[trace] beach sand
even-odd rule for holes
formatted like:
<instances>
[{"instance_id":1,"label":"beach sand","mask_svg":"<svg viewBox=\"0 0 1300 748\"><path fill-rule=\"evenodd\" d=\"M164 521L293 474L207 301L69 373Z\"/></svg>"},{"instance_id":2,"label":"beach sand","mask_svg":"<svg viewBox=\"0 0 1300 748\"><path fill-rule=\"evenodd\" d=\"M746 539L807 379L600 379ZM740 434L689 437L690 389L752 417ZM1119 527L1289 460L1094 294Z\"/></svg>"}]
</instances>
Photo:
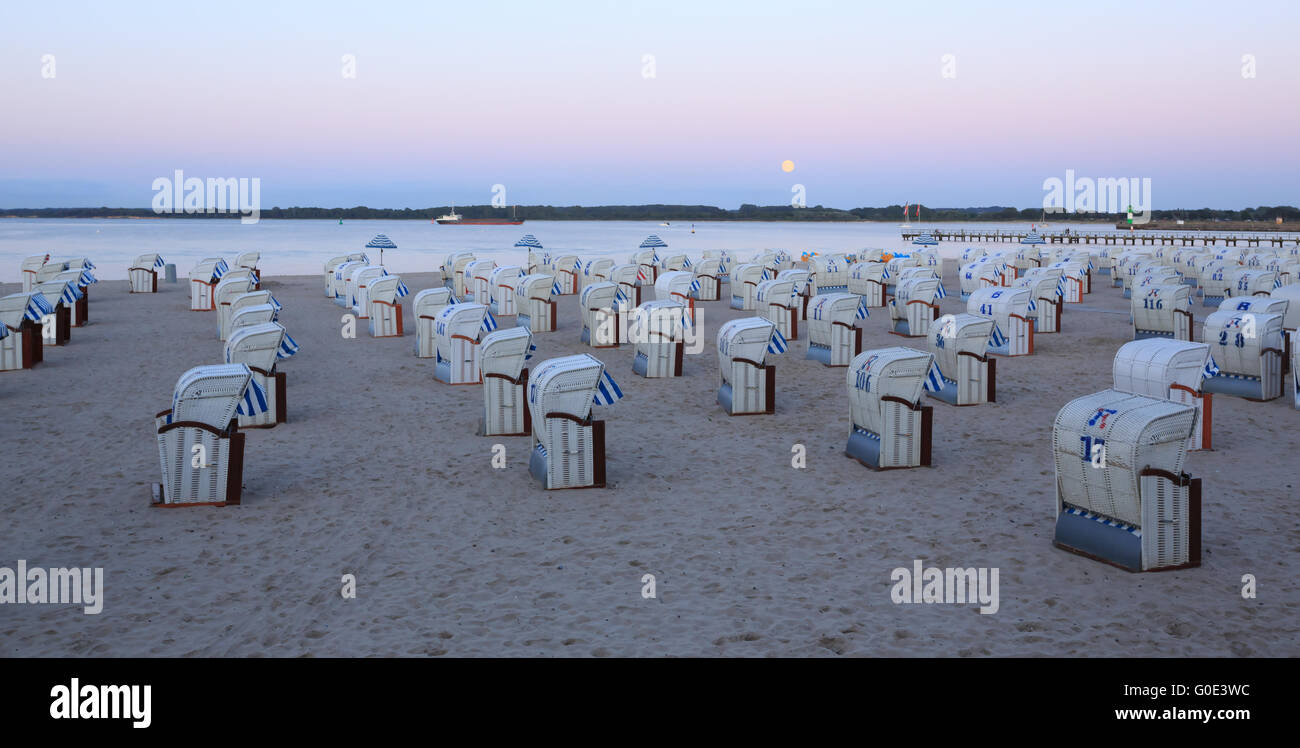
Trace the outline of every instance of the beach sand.
<instances>
[{"instance_id":1,"label":"beach sand","mask_svg":"<svg viewBox=\"0 0 1300 748\"><path fill-rule=\"evenodd\" d=\"M1300 512L1296 489L1300 415L1286 398L1266 403L1214 397L1214 452L1190 452L1184 470L1204 480L1203 567L1175 572L1132 574L1052 547L1055 478L1049 449L1053 418L1066 401L1110 386L1113 352L1131 337L1126 300L1100 276L1083 304L1067 306L1061 334L1037 336L1034 356L999 360L997 403L959 409L934 400L933 468L874 473L842 454L850 427L844 372L804 360L805 339L777 357L776 415L728 418L715 402L717 325L742 315L722 301L702 304L707 343L678 380L644 380L631 373L632 347L594 351L580 344L576 295L560 300L560 330L537 335L533 368L544 358L589 351L603 360L627 397L597 413L607 421L608 489L547 492L527 474L530 439L474 436L482 404L480 387L436 384L431 359L416 359L409 302L403 339L341 338L341 309L324 296L320 276L267 278L265 284L285 306L280 318L302 350L280 366L288 373L289 422L272 430L248 430L242 506L163 509L150 507L150 484L160 481L152 415L168 406L177 377L191 366L221 362L215 314L189 312L186 285L161 284L158 295L128 295L125 282L105 281L91 288L90 323L34 370L0 374L2 507L0 565L104 567L104 612L87 616L74 605L5 605L0 610L1 656L701 656L1300 656ZM890 572L916 560L938 567L998 567L1001 609L982 616L973 605L894 605ZM866 348L927 343L887 334L888 312L874 309L863 334ZM950 259L943 312L965 311ZM412 292L435 285L433 274L404 275ZM357 575L356 600L339 596L343 574ZM507 469L489 467L495 443L507 446ZM642 599L642 575L655 574L658 598ZM1258 598L1241 597L1244 574L1258 578ZM790 467L795 443L807 448L807 469Z\"/></svg>"}]
</instances>

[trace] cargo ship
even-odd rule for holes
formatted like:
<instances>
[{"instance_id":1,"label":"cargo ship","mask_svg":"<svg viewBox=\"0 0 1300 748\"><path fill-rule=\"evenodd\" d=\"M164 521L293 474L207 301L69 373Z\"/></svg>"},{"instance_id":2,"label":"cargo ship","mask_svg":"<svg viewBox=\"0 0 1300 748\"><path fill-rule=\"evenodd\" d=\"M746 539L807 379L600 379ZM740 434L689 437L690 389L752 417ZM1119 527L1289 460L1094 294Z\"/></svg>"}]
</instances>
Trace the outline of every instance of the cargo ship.
<instances>
[{"instance_id":1,"label":"cargo ship","mask_svg":"<svg viewBox=\"0 0 1300 748\"><path fill-rule=\"evenodd\" d=\"M522 224L525 220L516 216L514 207L512 207L512 215L508 218L473 218L467 219L455 212L453 204L450 213L433 219L434 223L441 225L517 225Z\"/></svg>"}]
</instances>

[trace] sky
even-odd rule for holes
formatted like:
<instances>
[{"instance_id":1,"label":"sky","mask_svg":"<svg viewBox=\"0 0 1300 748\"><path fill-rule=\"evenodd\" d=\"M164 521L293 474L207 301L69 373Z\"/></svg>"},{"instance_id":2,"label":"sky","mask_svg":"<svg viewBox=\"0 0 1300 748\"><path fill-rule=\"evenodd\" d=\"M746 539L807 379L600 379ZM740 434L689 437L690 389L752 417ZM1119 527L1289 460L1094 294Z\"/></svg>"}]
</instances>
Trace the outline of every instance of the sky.
<instances>
[{"instance_id":1,"label":"sky","mask_svg":"<svg viewBox=\"0 0 1300 748\"><path fill-rule=\"evenodd\" d=\"M788 204L801 185L807 204L844 208L920 202L929 206L1039 205L1047 178L1066 176L1150 178L1155 209L1299 204L1300 130L1300 2L1273 2L825 2L814 0L723 2L226 2L221 4L64 2L11 3L0 33L0 207L148 207L158 176L259 178L262 206L367 206L391 208L487 204L500 184L510 204Z\"/></svg>"}]
</instances>

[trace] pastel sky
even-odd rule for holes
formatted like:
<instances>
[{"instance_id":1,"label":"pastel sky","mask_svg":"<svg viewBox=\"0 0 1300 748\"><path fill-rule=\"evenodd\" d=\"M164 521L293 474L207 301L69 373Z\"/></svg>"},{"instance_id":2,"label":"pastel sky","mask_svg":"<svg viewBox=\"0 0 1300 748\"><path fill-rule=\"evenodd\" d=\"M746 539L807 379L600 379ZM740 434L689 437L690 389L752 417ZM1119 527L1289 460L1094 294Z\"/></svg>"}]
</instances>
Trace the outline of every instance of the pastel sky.
<instances>
[{"instance_id":1,"label":"pastel sky","mask_svg":"<svg viewBox=\"0 0 1300 748\"><path fill-rule=\"evenodd\" d=\"M739 203L786 204L796 183L804 186L808 203L847 208L919 201L930 206L1039 205L1045 180L1071 169L1085 177L1151 177L1154 208L1181 208L1297 204L1300 124L1300 3L1290 0L1127 2L707 2L434 2L29 2L6 6L0 36L0 207L149 206L153 179L183 169L188 177L260 177L262 205L406 207L489 203L493 184L506 185L508 202L522 204ZM355 55L355 78L344 77L344 55ZM944 55L955 57L955 77L943 77ZM1243 77L1245 55L1254 55L1255 78Z\"/></svg>"}]
</instances>

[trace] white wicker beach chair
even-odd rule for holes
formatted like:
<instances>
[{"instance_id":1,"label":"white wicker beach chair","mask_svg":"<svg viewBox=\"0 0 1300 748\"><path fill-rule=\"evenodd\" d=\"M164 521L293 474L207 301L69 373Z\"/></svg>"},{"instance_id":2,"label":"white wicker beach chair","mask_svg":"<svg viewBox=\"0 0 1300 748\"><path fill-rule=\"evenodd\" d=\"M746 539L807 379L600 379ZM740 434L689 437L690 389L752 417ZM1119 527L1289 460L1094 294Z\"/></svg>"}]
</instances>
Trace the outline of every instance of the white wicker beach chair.
<instances>
[{"instance_id":1,"label":"white wicker beach chair","mask_svg":"<svg viewBox=\"0 0 1300 748\"><path fill-rule=\"evenodd\" d=\"M190 311L215 311L215 299L214 294L215 286L229 269L224 259L220 258L205 258L195 265L189 275L191 295L190 302Z\"/></svg>"},{"instance_id":2,"label":"white wicker beach chair","mask_svg":"<svg viewBox=\"0 0 1300 748\"><path fill-rule=\"evenodd\" d=\"M98 282L90 269L78 268L64 271L56 274L51 281L58 282L68 282L74 285L77 289L76 299L72 306L71 326L75 328L84 326L88 323L89 313L89 286Z\"/></svg>"},{"instance_id":3,"label":"white wicker beach chair","mask_svg":"<svg viewBox=\"0 0 1300 748\"><path fill-rule=\"evenodd\" d=\"M968 312L993 319L995 323L990 339L988 350L993 353L1006 356L1032 355L1034 351L1034 327L1030 318L1030 307L1032 300L1028 288L987 288L976 291L968 301Z\"/></svg>"},{"instance_id":4,"label":"white wicker beach chair","mask_svg":"<svg viewBox=\"0 0 1300 748\"><path fill-rule=\"evenodd\" d=\"M731 296L730 307L734 309L749 311L755 310L755 300L758 283L768 279L769 273L763 265L758 263L743 263L735 266L732 270L730 284Z\"/></svg>"},{"instance_id":5,"label":"white wicker beach chair","mask_svg":"<svg viewBox=\"0 0 1300 748\"><path fill-rule=\"evenodd\" d=\"M252 378L252 371L245 364L223 364L191 368L180 377L173 393L172 408L155 415L156 437L163 481L160 487L161 506L240 504L241 499L244 445L244 435L238 431L236 417L242 415L258 415L268 409L267 394Z\"/></svg>"},{"instance_id":6,"label":"white wicker beach chair","mask_svg":"<svg viewBox=\"0 0 1300 748\"><path fill-rule=\"evenodd\" d=\"M526 327L534 333L553 331L557 329L557 306L553 298L557 284L554 276L549 274L529 274L519 278L515 286L516 326Z\"/></svg>"},{"instance_id":7,"label":"white wicker beach chair","mask_svg":"<svg viewBox=\"0 0 1300 748\"><path fill-rule=\"evenodd\" d=\"M23 292L30 291L38 281L39 270L51 259L47 253L42 255L30 256L23 259L20 272Z\"/></svg>"},{"instance_id":8,"label":"white wicker beach chair","mask_svg":"<svg viewBox=\"0 0 1300 748\"><path fill-rule=\"evenodd\" d=\"M1066 303L1082 303L1084 295L1091 293L1091 273L1087 259L1072 257L1047 265L1049 269L1057 269L1062 270L1063 288L1063 298Z\"/></svg>"},{"instance_id":9,"label":"white wicker beach chair","mask_svg":"<svg viewBox=\"0 0 1300 748\"><path fill-rule=\"evenodd\" d=\"M373 281L388 274L387 270L383 266L375 265L369 265L352 271L347 281L348 306L351 312L360 319L368 319L369 309L369 287Z\"/></svg>"},{"instance_id":10,"label":"white wicker beach chair","mask_svg":"<svg viewBox=\"0 0 1300 748\"><path fill-rule=\"evenodd\" d=\"M582 290L592 283L610 281L610 270L617 264L612 258L604 257L590 259L583 264L580 282Z\"/></svg>"},{"instance_id":11,"label":"white wicker beach chair","mask_svg":"<svg viewBox=\"0 0 1300 748\"><path fill-rule=\"evenodd\" d=\"M347 295L347 279L352 271L351 268L370 266L368 259L345 259L341 262L335 263L329 274L327 289L327 295L339 306L349 306L350 299Z\"/></svg>"},{"instance_id":12,"label":"white wicker beach chair","mask_svg":"<svg viewBox=\"0 0 1300 748\"><path fill-rule=\"evenodd\" d=\"M277 362L290 357L297 352L298 346L279 323L272 322L243 327L232 333L226 342L224 352L225 364L245 364L252 373L252 378L265 392L267 406L264 412L238 416L238 425L242 428L271 428L278 424L287 422L287 373L277 370Z\"/></svg>"},{"instance_id":13,"label":"white wicker beach chair","mask_svg":"<svg viewBox=\"0 0 1300 748\"><path fill-rule=\"evenodd\" d=\"M514 316L517 312L515 300L515 285L520 277L525 275L523 268L515 265L504 265L493 268L489 274L488 283L491 295L489 306L493 314L499 317L504 316Z\"/></svg>"},{"instance_id":14,"label":"white wicker beach chair","mask_svg":"<svg viewBox=\"0 0 1300 748\"><path fill-rule=\"evenodd\" d=\"M813 257L809 264L809 281L812 285L811 295L846 292L848 291L849 266L844 257L835 255L819 255ZM920 257L915 258L919 265Z\"/></svg>"},{"instance_id":15,"label":"white wicker beach chair","mask_svg":"<svg viewBox=\"0 0 1300 748\"><path fill-rule=\"evenodd\" d=\"M70 281L48 280L35 284L32 293L41 295L46 303L53 311L48 325L42 318L42 344L50 346L60 346L69 342L75 305L80 296L80 292L76 284Z\"/></svg>"},{"instance_id":16,"label":"white wicker beach chair","mask_svg":"<svg viewBox=\"0 0 1300 748\"><path fill-rule=\"evenodd\" d=\"M1211 256L1201 267L1199 274L1199 286L1204 305L1217 307L1227 295L1227 288L1230 282L1227 278L1228 273L1239 266L1234 263L1229 263L1217 256Z\"/></svg>"},{"instance_id":17,"label":"white wicker beach chair","mask_svg":"<svg viewBox=\"0 0 1300 748\"><path fill-rule=\"evenodd\" d=\"M885 292L888 270L885 263L876 261L858 262L850 267L848 282L848 288L849 292L863 297L868 308L877 308L885 306Z\"/></svg>"},{"instance_id":18,"label":"white wicker beach chair","mask_svg":"<svg viewBox=\"0 0 1300 748\"><path fill-rule=\"evenodd\" d=\"M686 308L679 301L661 299L644 303L635 309L628 319L628 336L635 346L633 369L635 373L647 378L677 377L682 375L686 319Z\"/></svg>"},{"instance_id":19,"label":"white wicker beach chair","mask_svg":"<svg viewBox=\"0 0 1300 748\"><path fill-rule=\"evenodd\" d=\"M1180 403L1113 390L1106 390L1070 401L1055 418L1052 443L1056 481L1056 518L1054 542L1057 547L1132 571L1147 571L1197 566L1200 562L1200 481L1182 473L1187 445L1197 418L1196 409Z\"/></svg>"},{"instance_id":20,"label":"white wicker beach chair","mask_svg":"<svg viewBox=\"0 0 1300 748\"><path fill-rule=\"evenodd\" d=\"M1239 268L1228 274L1230 282L1225 288L1225 298L1260 296L1269 296L1273 290L1280 286L1276 270L1266 270Z\"/></svg>"},{"instance_id":21,"label":"white wicker beach chair","mask_svg":"<svg viewBox=\"0 0 1300 748\"><path fill-rule=\"evenodd\" d=\"M996 361L988 352L988 344L994 325L992 318L964 313L955 315L945 315L937 320L929 337L929 348L941 377L941 387L927 389L931 396L953 405L964 406L996 401ZM1038 272L1041 268L1031 268L1027 272Z\"/></svg>"},{"instance_id":22,"label":"white wicker beach chair","mask_svg":"<svg viewBox=\"0 0 1300 748\"><path fill-rule=\"evenodd\" d=\"M699 301L719 301L724 269L721 259L705 257L692 264L691 269L693 276L693 281L691 285L691 297Z\"/></svg>"},{"instance_id":23,"label":"white wicker beach chair","mask_svg":"<svg viewBox=\"0 0 1300 748\"><path fill-rule=\"evenodd\" d=\"M853 359L845 376L850 404L851 428L845 454L874 470L927 466L931 465L932 406L922 405L921 394L926 387L941 388L941 379L931 353L904 347L891 347L863 352Z\"/></svg>"},{"instance_id":24,"label":"white wicker beach chair","mask_svg":"<svg viewBox=\"0 0 1300 748\"><path fill-rule=\"evenodd\" d=\"M1124 298L1130 298L1143 296L1146 289L1161 286L1182 285L1181 278L1172 268L1165 266L1144 266L1140 276L1133 277L1130 286L1124 290Z\"/></svg>"},{"instance_id":25,"label":"white wicker beach chair","mask_svg":"<svg viewBox=\"0 0 1300 748\"><path fill-rule=\"evenodd\" d=\"M830 367L847 366L862 349L862 329L856 325L859 320L865 320L869 314L864 298L851 292L820 294L810 301L807 323L809 345L805 358L815 360Z\"/></svg>"},{"instance_id":26,"label":"white wicker beach chair","mask_svg":"<svg viewBox=\"0 0 1300 748\"><path fill-rule=\"evenodd\" d=\"M251 251L243 253L237 255L235 262L235 268L242 268L251 271L255 281L260 284L260 269L257 267L261 257L261 253L257 251Z\"/></svg>"},{"instance_id":27,"label":"white wicker beach chair","mask_svg":"<svg viewBox=\"0 0 1300 748\"><path fill-rule=\"evenodd\" d=\"M529 465L530 473L547 489L605 487L605 422L592 417L593 404L607 405L622 397L622 393L605 371L602 361L586 354L544 360L532 374L528 387L528 403L534 440Z\"/></svg>"},{"instance_id":28,"label":"white wicker beach chair","mask_svg":"<svg viewBox=\"0 0 1300 748\"><path fill-rule=\"evenodd\" d=\"M369 281L367 294L369 307L367 316L370 335L377 338L390 337L402 337L404 333L404 323L401 299L409 295L409 291L399 275L386 275Z\"/></svg>"},{"instance_id":29,"label":"white wicker beach chair","mask_svg":"<svg viewBox=\"0 0 1300 748\"><path fill-rule=\"evenodd\" d=\"M435 322L437 349L434 375L436 380L452 384L477 384L481 382L480 345L482 336L497 329L496 322L485 305L470 303L459 303L443 308Z\"/></svg>"},{"instance_id":30,"label":"white wicker beach chair","mask_svg":"<svg viewBox=\"0 0 1300 748\"><path fill-rule=\"evenodd\" d=\"M899 282L895 289L895 295L887 302L891 323L892 333L908 337L919 337L929 334L932 323L939 315L941 282L937 279L921 277Z\"/></svg>"},{"instance_id":31,"label":"white wicker beach chair","mask_svg":"<svg viewBox=\"0 0 1300 748\"><path fill-rule=\"evenodd\" d=\"M133 293L157 293L158 273L165 265L163 258L155 253L148 253L137 256L134 261L128 269L129 291Z\"/></svg>"},{"instance_id":32,"label":"white wicker beach chair","mask_svg":"<svg viewBox=\"0 0 1300 748\"><path fill-rule=\"evenodd\" d=\"M450 254L442 267L445 281L458 299L468 300L466 277L466 270L469 264L476 259L472 252L462 251Z\"/></svg>"},{"instance_id":33,"label":"white wicker beach chair","mask_svg":"<svg viewBox=\"0 0 1300 748\"><path fill-rule=\"evenodd\" d=\"M555 283L559 290L555 295L570 295L578 293L578 279L582 269L582 264L577 256L572 254L567 254L554 257L551 264L550 272L555 278Z\"/></svg>"},{"instance_id":34,"label":"white wicker beach chair","mask_svg":"<svg viewBox=\"0 0 1300 748\"><path fill-rule=\"evenodd\" d=\"M793 284L793 295L797 303L795 305L800 320L806 320L808 307L813 294L813 285L810 271L799 268L789 268L779 271L775 277L780 280L790 280Z\"/></svg>"},{"instance_id":35,"label":"white wicker beach chair","mask_svg":"<svg viewBox=\"0 0 1300 748\"><path fill-rule=\"evenodd\" d=\"M501 328L483 336L480 346L484 401L484 414L480 429L482 435L526 436L531 434L531 419L526 400L526 393L529 375L526 363L533 351L532 333L523 327Z\"/></svg>"},{"instance_id":36,"label":"white wicker beach chair","mask_svg":"<svg viewBox=\"0 0 1300 748\"><path fill-rule=\"evenodd\" d=\"M792 280L773 279L761 281L758 285L755 292L754 310L758 316L768 319L787 340L799 339L802 299L794 294L794 284Z\"/></svg>"},{"instance_id":37,"label":"white wicker beach chair","mask_svg":"<svg viewBox=\"0 0 1300 748\"><path fill-rule=\"evenodd\" d=\"M1282 328L1283 316L1279 314L1229 311L1216 311L1207 316L1202 329L1202 341L1210 345L1211 353L1219 371L1217 375L1206 379L1203 386L1205 391L1236 396L1252 400L1269 400L1282 396L1282 373L1285 351Z\"/></svg>"},{"instance_id":38,"label":"white wicker beach chair","mask_svg":"<svg viewBox=\"0 0 1300 748\"><path fill-rule=\"evenodd\" d=\"M609 279L618 286L619 293L617 299L619 310L630 310L640 305L642 296L641 287L638 282L639 269L636 264L617 264L609 270Z\"/></svg>"},{"instance_id":39,"label":"white wicker beach chair","mask_svg":"<svg viewBox=\"0 0 1300 748\"><path fill-rule=\"evenodd\" d=\"M885 262L888 272L888 276L886 280L886 291L887 295L895 292L902 271L907 268L921 266L921 258L914 252L896 252Z\"/></svg>"},{"instance_id":40,"label":"white wicker beach chair","mask_svg":"<svg viewBox=\"0 0 1300 748\"><path fill-rule=\"evenodd\" d=\"M658 264L658 270L660 275L665 272L674 271L682 271L689 270L689 261L686 254L674 252L661 254ZM656 277L656 284L659 278Z\"/></svg>"},{"instance_id":41,"label":"white wicker beach chair","mask_svg":"<svg viewBox=\"0 0 1300 748\"><path fill-rule=\"evenodd\" d=\"M993 257L986 255L978 258L960 267L958 274L961 298L966 301L973 292L982 288L999 287L1003 285L1001 276L1009 270L1005 264Z\"/></svg>"},{"instance_id":42,"label":"white wicker beach chair","mask_svg":"<svg viewBox=\"0 0 1300 748\"><path fill-rule=\"evenodd\" d=\"M749 317L729 321L720 327L717 339L719 362L719 386L717 400L729 415L770 414L775 412L775 367L764 362L768 353L783 353L788 345L772 322L762 317Z\"/></svg>"},{"instance_id":43,"label":"white wicker beach chair","mask_svg":"<svg viewBox=\"0 0 1300 748\"><path fill-rule=\"evenodd\" d=\"M1113 287L1126 287L1125 277L1136 273L1135 265L1151 261L1152 255L1148 249L1138 249L1111 253L1109 259L1111 263L1111 278Z\"/></svg>"},{"instance_id":44,"label":"white wicker beach chair","mask_svg":"<svg viewBox=\"0 0 1300 748\"><path fill-rule=\"evenodd\" d=\"M620 285L607 281L595 281L587 284L580 294L579 306L582 317L581 341L595 348L617 347L621 340L619 317L616 300Z\"/></svg>"},{"instance_id":45,"label":"white wicker beach chair","mask_svg":"<svg viewBox=\"0 0 1300 748\"><path fill-rule=\"evenodd\" d=\"M1060 332L1062 315L1064 307L1064 283L1060 270L1052 268L1031 268L1026 271L1024 276L1014 281L1013 286L1030 290L1030 297L1034 303L1030 315L1034 323L1035 334L1054 333Z\"/></svg>"},{"instance_id":46,"label":"white wicker beach chair","mask_svg":"<svg viewBox=\"0 0 1300 748\"><path fill-rule=\"evenodd\" d=\"M435 326L438 313L449 304L457 303L449 288L442 287L423 290L416 293L413 302L413 314L416 325L416 336L415 355L421 358L436 358L437 344Z\"/></svg>"},{"instance_id":47,"label":"white wicker beach chair","mask_svg":"<svg viewBox=\"0 0 1300 748\"><path fill-rule=\"evenodd\" d=\"M1181 341L1191 341L1194 317L1191 311L1191 287L1175 283L1166 284L1138 287L1131 299L1131 313L1135 340L1158 337Z\"/></svg>"},{"instance_id":48,"label":"white wicker beach chair","mask_svg":"<svg viewBox=\"0 0 1300 748\"><path fill-rule=\"evenodd\" d=\"M1212 449L1212 394L1203 390L1203 381L1215 368L1208 344L1162 338L1151 338L1125 343L1116 353L1113 365L1113 388L1120 391L1174 402L1196 408L1198 417L1188 443L1188 450Z\"/></svg>"},{"instance_id":49,"label":"white wicker beach chair","mask_svg":"<svg viewBox=\"0 0 1300 748\"><path fill-rule=\"evenodd\" d=\"M637 279L641 285L653 285L657 278L659 257L655 249L646 248L635 252L630 259L630 264L637 265Z\"/></svg>"},{"instance_id":50,"label":"white wicker beach chair","mask_svg":"<svg viewBox=\"0 0 1300 748\"><path fill-rule=\"evenodd\" d=\"M491 275L496 266L495 261L488 259L477 259L465 265L465 280L467 292L467 300L490 307L492 300L492 290Z\"/></svg>"},{"instance_id":51,"label":"white wicker beach chair","mask_svg":"<svg viewBox=\"0 0 1300 748\"><path fill-rule=\"evenodd\" d=\"M656 300L675 301L683 305L686 309L688 323L692 324L695 317L695 302L692 292L694 274L688 270L672 270L662 269L654 285Z\"/></svg>"},{"instance_id":52,"label":"white wicker beach chair","mask_svg":"<svg viewBox=\"0 0 1300 748\"><path fill-rule=\"evenodd\" d=\"M55 314L55 310L46 300L44 295L35 290L29 290L0 297L0 321L9 334L0 339L0 371L6 371L31 368L43 360L42 321L46 316Z\"/></svg>"},{"instance_id":53,"label":"white wicker beach chair","mask_svg":"<svg viewBox=\"0 0 1300 748\"><path fill-rule=\"evenodd\" d=\"M232 272L221 279L214 288L213 295L217 313L218 331L218 336L220 340L224 341L228 338L233 311L232 305L234 298L248 293L254 290L254 283L252 279L242 274L237 275Z\"/></svg>"}]
</instances>

